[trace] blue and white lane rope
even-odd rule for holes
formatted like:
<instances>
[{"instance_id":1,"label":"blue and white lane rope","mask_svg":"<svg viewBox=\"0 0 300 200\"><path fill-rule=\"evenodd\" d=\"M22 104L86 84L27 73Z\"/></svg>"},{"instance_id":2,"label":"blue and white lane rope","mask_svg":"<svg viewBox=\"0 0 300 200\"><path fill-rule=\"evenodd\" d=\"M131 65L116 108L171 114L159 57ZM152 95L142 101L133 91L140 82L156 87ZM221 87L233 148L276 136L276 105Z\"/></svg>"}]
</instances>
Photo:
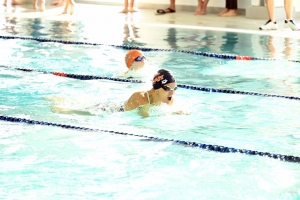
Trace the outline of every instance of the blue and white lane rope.
<instances>
[{"instance_id":1,"label":"blue and white lane rope","mask_svg":"<svg viewBox=\"0 0 300 200\"><path fill-rule=\"evenodd\" d=\"M300 97L292 96L288 96L282 95L272 94L253 92L241 91L225 89L213 88L195 86L182 84L177 84L178 87L181 88L200 91L214 93L238 94L241 95L257 96L266 97L280 98L299 101ZM103 80L118 81L123 82L138 83L142 83L144 82L140 80L130 79L125 79L106 77L98 76L86 75L74 74L70 74L62 72L50 72L38 70L22 68L14 68L6 66L0 65L0 67L22 71L27 72L42 72L40 73L50 74L58 76L76 79L83 80L89 80L98 79Z\"/></svg>"},{"instance_id":2,"label":"blue and white lane rope","mask_svg":"<svg viewBox=\"0 0 300 200\"><path fill-rule=\"evenodd\" d=\"M40 42L49 42L67 44L84 45L99 46L103 45L104 46L109 46L123 49L127 50L136 49L146 52L147 51L158 51L177 52L184 53L202 56L207 57L223 59L234 60L261 60L278 61L282 61L295 62L300 63L300 61L298 60L277 59L273 58L269 58L253 57L249 56L237 55L221 54L205 52L195 51L179 50L165 49L151 48L134 46L120 45L115 45L103 44L87 42L73 41L58 40L54 39L40 38L34 37L14 36L0 36L0 39L13 39L28 40L32 40Z\"/></svg>"},{"instance_id":3,"label":"blue and white lane rope","mask_svg":"<svg viewBox=\"0 0 300 200\"><path fill-rule=\"evenodd\" d=\"M142 138L146 139L150 141L159 142L170 142L175 145L182 145L182 146L198 148L204 150L217 152L222 153L239 153L247 155L254 155L264 157L271 158L283 161L296 163L300 163L300 157L296 156L289 155L285 155L273 153L256 151L255 150L239 149L235 148L209 144L179 140L169 139L149 136L143 135L134 134L122 132L107 130L103 130L83 127L75 126L64 124L60 124L48 122L32 120L22 118L18 118L6 116L0 116L0 120L9 122L18 123L24 123L34 125L40 125L58 127L68 129L86 131L100 132L104 132L112 134L128 136L133 136Z\"/></svg>"}]
</instances>

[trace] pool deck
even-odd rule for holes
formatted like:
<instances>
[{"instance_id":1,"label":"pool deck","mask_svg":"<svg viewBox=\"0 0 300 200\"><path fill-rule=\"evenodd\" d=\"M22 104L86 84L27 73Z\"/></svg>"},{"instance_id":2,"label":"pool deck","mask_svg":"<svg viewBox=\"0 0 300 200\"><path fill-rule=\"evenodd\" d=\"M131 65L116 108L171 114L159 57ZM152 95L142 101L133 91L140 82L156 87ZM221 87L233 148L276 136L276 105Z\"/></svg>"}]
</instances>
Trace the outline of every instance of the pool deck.
<instances>
[{"instance_id":1,"label":"pool deck","mask_svg":"<svg viewBox=\"0 0 300 200\"><path fill-rule=\"evenodd\" d=\"M101 27L101 23L118 23L141 24L156 27L171 27L176 28L197 29L243 33L257 34L262 35L270 35L278 37L295 38L300 38L300 31L293 31L283 28L283 20L278 21L279 30L273 31L261 31L257 28L266 22L266 20L256 19L250 19L242 15L234 17L219 17L216 13L199 16L187 11L177 11L176 13L172 13L161 15L155 15L155 9L138 9L138 12L125 14L119 12L123 8L120 6L114 6L94 4L83 4L77 3L75 7L75 15L62 15L63 7L58 7L47 5L45 12L35 11L31 5L22 5L11 7L0 6L0 26L5 26L7 23L7 19L16 17L29 18L41 18L45 20L76 21L76 20L87 21L95 21L100 29ZM299 26L300 19L296 17L295 21Z\"/></svg>"}]
</instances>

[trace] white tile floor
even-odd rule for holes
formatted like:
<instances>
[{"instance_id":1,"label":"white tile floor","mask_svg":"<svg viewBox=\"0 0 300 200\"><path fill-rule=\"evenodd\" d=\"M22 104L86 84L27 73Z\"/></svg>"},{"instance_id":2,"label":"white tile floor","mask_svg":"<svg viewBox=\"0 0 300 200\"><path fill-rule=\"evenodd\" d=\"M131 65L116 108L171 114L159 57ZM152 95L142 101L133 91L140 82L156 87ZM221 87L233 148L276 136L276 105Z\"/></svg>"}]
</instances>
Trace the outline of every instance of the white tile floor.
<instances>
[{"instance_id":1,"label":"white tile floor","mask_svg":"<svg viewBox=\"0 0 300 200\"><path fill-rule=\"evenodd\" d=\"M61 15L63 7L54 7L48 5L45 12L34 11L31 5L24 5L12 7L5 7L1 5L0 10L0 16L3 20L3 16L14 17L37 18L42 18L46 20L94 20L99 26L102 23L124 23L142 23L143 25L147 25L157 27L163 26L164 27L178 27L190 29L200 29L220 31L224 31L256 34L277 36L279 37L300 38L300 31L292 31L287 29L283 29L283 21L277 21L281 30L271 31L262 31L258 30L258 27L266 22L266 20L250 19L243 16L230 17L226 18L219 17L215 14L209 14L201 16L195 16L193 12L179 11L175 13L160 15L155 15L155 9L139 9L139 12L131 14L122 14L118 12L123 8L120 6L113 6L93 4L76 4L75 13L73 16L67 15ZM300 24L300 19L295 19L296 24Z\"/></svg>"}]
</instances>

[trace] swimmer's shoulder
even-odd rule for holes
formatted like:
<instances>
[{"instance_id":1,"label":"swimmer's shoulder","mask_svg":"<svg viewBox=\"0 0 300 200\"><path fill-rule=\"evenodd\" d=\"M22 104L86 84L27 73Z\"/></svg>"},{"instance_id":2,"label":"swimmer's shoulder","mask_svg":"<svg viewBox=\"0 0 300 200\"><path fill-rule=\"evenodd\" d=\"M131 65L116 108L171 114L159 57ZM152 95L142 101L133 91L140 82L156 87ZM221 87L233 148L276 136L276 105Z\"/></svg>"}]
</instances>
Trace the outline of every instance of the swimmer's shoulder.
<instances>
[{"instance_id":1,"label":"swimmer's shoulder","mask_svg":"<svg viewBox=\"0 0 300 200\"><path fill-rule=\"evenodd\" d=\"M144 105L148 103L147 97L145 97L145 92L141 91L133 93L129 99L125 102L124 107L125 110L132 110L140 106Z\"/></svg>"},{"instance_id":2,"label":"swimmer's shoulder","mask_svg":"<svg viewBox=\"0 0 300 200\"><path fill-rule=\"evenodd\" d=\"M146 92L144 91L137 91L139 92L134 92L131 97L132 98L139 100L145 100L146 94Z\"/></svg>"}]
</instances>

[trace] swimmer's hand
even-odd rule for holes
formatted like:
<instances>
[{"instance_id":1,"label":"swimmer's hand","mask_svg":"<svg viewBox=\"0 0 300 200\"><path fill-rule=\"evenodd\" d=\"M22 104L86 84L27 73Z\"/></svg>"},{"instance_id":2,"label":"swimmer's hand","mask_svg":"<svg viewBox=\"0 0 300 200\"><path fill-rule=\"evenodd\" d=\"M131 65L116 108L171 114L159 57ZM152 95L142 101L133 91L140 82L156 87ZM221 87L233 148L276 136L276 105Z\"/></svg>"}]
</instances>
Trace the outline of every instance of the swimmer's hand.
<instances>
[{"instance_id":1,"label":"swimmer's hand","mask_svg":"<svg viewBox=\"0 0 300 200\"><path fill-rule=\"evenodd\" d=\"M150 116L149 111L149 105L145 105L138 108L138 114L142 116L144 118L146 118Z\"/></svg>"}]
</instances>

